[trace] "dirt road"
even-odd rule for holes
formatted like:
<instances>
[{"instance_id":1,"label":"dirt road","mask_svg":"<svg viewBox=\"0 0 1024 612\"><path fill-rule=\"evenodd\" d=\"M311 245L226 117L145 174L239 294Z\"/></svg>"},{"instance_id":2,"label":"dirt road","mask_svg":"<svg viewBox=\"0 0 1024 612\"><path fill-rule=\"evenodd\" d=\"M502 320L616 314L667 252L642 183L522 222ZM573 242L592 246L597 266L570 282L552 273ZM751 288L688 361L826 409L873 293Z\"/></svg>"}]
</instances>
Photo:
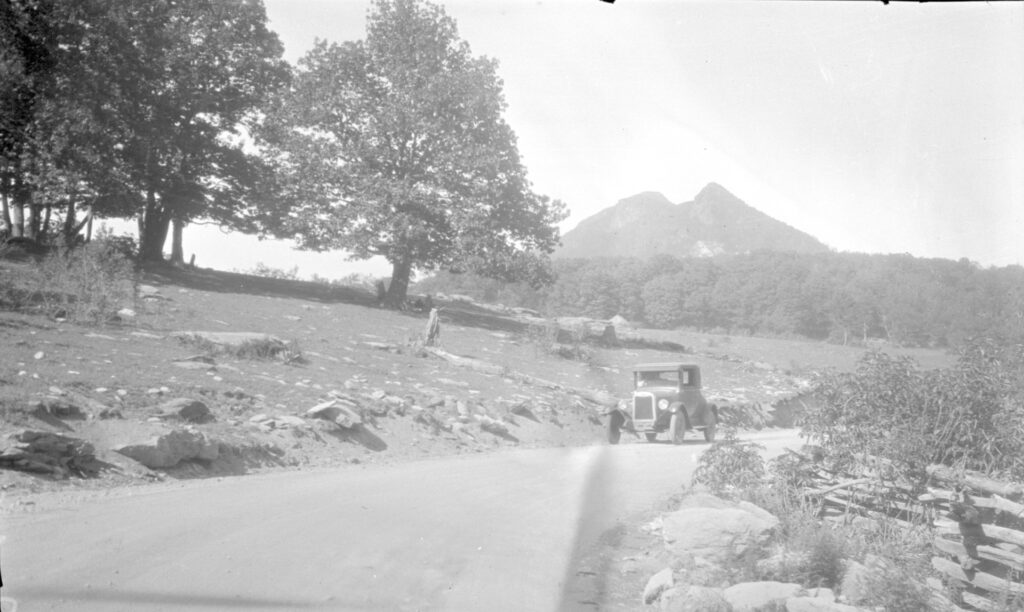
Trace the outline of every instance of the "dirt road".
<instances>
[{"instance_id":1,"label":"dirt road","mask_svg":"<svg viewBox=\"0 0 1024 612\"><path fill-rule=\"evenodd\" d=\"M428 460L414 463L328 471L291 472L129 489L73 507L6 517L2 524L4 592L25 610L462 610L551 610L594 609L563 598L563 585L572 572L573 552L587 546L618 521L648 510L688 484L699 453L707 446L696 441L683 445L651 444L532 450ZM773 454L798 441L791 430L752 435Z\"/></svg>"}]
</instances>

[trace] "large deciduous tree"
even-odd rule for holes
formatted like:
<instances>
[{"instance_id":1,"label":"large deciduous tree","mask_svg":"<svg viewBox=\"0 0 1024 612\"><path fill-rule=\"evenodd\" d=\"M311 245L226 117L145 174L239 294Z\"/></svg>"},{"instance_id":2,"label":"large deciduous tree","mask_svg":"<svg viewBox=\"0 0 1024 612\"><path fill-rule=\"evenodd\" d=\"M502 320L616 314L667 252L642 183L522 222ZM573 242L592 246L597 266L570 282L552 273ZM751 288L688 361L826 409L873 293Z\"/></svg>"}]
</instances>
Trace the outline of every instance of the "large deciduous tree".
<instances>
[{"instance_id":1,"label":"large deciduous tree","mask_svg":"<svg viewBox=\"0 0 1024 612\"><path fill-rule=\"evenodd\" d=\"M355 259L383 255L393 267L386 301L394 305L404 301L413 269L470 271L508 280L548 281L547 256L558 243L557 222L564 218L564 205L533 192L518 154L515 135L501 116L506 106L494 60L473 56L467 43L459 38L455 23L440 6L418 0L378 0L369 11L366 40L336 44L320 41L300 62L291 93L274 114L264 135L288 181L282 204L269 228L278 235L296 239L300 247L314 250L347 249Z\"/></svg>"},{"instance_id":2,"label":"large deciduous tree","mask_svg":"<svg viewBox=\"0 0 1024 612\"><path fill-rule=\"evenodd\" d=\"M67 227L73 227L76 200L96 209L101 216L138 218L141 252L146 258L160 258L169 227L200 218L244 228L253 200L252 187L264 170L258 158L245 152L239 131L258 118L259 106L288 80L289 70L276 35L268 29L262 0L13 0L0 4L0 67L4 78L0 86L5 121L0 125L2 194L13 198L12 216L29 209L34 221L12 225L37 226L39 207L62 206ZM176 232L176 256L181 257L180 232Z\"/></svg>"}]
</instances>

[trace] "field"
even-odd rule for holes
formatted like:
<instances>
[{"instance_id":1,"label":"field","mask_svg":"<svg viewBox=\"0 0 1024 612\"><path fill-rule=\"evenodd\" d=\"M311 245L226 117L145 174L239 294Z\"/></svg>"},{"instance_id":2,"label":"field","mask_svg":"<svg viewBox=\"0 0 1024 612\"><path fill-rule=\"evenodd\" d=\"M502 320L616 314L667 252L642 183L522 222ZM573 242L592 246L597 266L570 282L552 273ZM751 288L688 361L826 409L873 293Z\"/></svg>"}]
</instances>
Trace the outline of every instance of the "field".
<instances>
[{"instance_id":1,"label":"field","mask_svg":"<svg viewBox=\"0 0 1024 612\"><path fill-rule=\"evenodd\" d=\"M459 301L441 302L441 347L448 352L498 365L505 375L485 374L457 367L422 351L419 345L427 314L380 309L365 290L212 271L161 267L145 271L132 315L105 325L76 325L26 310L0 310L0 432L10 448L12 437L27 430L56 433L91 443L104 467L97 477L64 479L9 470L0 471L5 507L29 505L20 494L56 489L98 488L172 478L189 478L308 466L351 466L367 463L407 461L430 456L491 451L514 447L603 444L605 407L589 401L572 390L605 391L619 398L629 397L631 364L648 361L694 361L704 368L705 395L719 403L768 405L807 389L817 371L852 368L864 349L790 340L715 336L684 332L637 331L645 338L683 343L685 354L638 347L614 348L582 345L582 355L568 359L552 353L521 320L480 305ZM149 469L113 449L147 444L181 429L220 445L219 457L195 456L165 469ZM237 354L203 342L182 341L178 334L186 331L267 333L285 342L289 351L277 357ZM307 414L311 408L339 398L362 415L362 427L345 428ZM168 406L169 400L199 400L209 408L212 418L199 424L183 422ZM17 284L32 274L31 263L3 262L0 282ZM950 357L935 351L907 352L927 367L947 364ZM519 374L550 381L553 385L524 384Z\"/></svg>"}]
</instances>

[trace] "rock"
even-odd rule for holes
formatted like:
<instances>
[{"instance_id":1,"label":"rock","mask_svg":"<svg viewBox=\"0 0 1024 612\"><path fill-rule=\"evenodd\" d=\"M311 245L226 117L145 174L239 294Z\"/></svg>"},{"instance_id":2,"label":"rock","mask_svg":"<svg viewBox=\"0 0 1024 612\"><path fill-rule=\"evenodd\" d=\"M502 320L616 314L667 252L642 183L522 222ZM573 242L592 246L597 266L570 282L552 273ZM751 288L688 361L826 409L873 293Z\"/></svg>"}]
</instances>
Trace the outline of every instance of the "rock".
<instances>
[{"instance_id":1,"label":"rock","mask_svg":"<svg viewBox=\"0 0 1024 612\"><path fill-rule=\"evenodd\" d=\"M82 477L92 477L98 475L102 467L95 455L95 448L89 442L76 438L48 432L29 430L25 430L11 437L19 444L6 448L0 449L0 468L48 474L61 478L76 475Z\"/></svg>"},{"instance_id":2,"label":"rock","mask_svg":"<svg viewBox=\"0 0 1024 612\"><path fill-rule=\"evenodd\" d=\"M76 404L62 398L47 398L37 403L33 412L37 417L41 416L38 412L42 411L51 416L64 420L82 420L86 419L86 413Z\"/></svg>"},{"instance_id":3,"label":"rock","mask_svg":"<svg viewBox=\"0 0 1024 612\"><path fill-rule=\"evenodd\" d=\"M116 419L124 419L123 415L120 409L114 408L105 408L98 413L98 418L103 420Z\"/></svg>"},{"instance_id":4,"label":"rock","mask_svg":"<svg viewBox=\"0 0 1024 612\"><path fill-rule=\"evenodd\" d=\"M285 427L305 427L307 424L305 420L299 417L288 415L277 415L273 420L278 427L284 426Z\"/></svg>"},{"instance_id":5,"label":"rock","mask_svg":"<svg viewBox=\"0 0 1024 612\"><path fill-rule=\"evenodd\" d=\"M45 353L43 351L39 351L34 354L33 357L36 360L40 360L44 358L45 357Z\"/></svg>"},{"instance_id":6,"label":"rock","mask_svg":"<svg viewBox=\"0 0 1024 612\"><path fill-rule=\"evenodd\" d=\"M792 597L800 595L804 588L799 584L768 581L735 584L723 590L723 596L729 603L735 612L755 612L762 609L777 605Z\"/></svg>"},{"instance_id":7,"label":"rock","mask_svg":"<svg viewBox=\"0 0 1024 612\"><path fill-rule=\"evenodd\" d=\"M707 587L687 585L668 589L661 594L660 601L660 609L664 612L732 612L732 608L723 596L721 590Z\"/></svg>"},{"instance_id":8,"label":"rock","mask_svg":"<svg viewBox=\"0 0 1024 612\"><path fill-rule=\"evenodd\" d=\"M306 412L308 416L334 422L340 426L346 428L352 428L362 424L363 420L361 415L355 410L356 406L344 400L338 399L334 399L317 405Z\"/></svg>"},{"instance_id":9,"label":"rock","mask_svg":"<svg viewBox=\"0 0 1024 612\"><path fill-rule=\"evenodd\" d=\"M115 447L115 451L137 461L150 469L164 469L174 467L183 461L194 460L212 461L218 458L220 449L219 443L209 439L202 433L188 430L174 430L165 434L154 436L144 441L125 444Z\"/></svg>"},{"instance_id":10,"label":"rock","mask_svg":"<svg viewBox=\"0 0 1024 612\"><path fill-rule=\"evenodd\" d=\"M729 502L723 508L719 498L706 500L709 505L693 507L689 505L693 500L685 500L683 509L663 515L663 538L670 552L679 555L690 554L704 558L711 562L726 565L756 553L768 539L778 523L778 519L769 514L754 512Z\"/></svg>"},{"instance_id":11,"label":"rock","mask_svg":"<svg viewBox=\"0 0 1024 612\"><path fill-rule=\"evenodd\" d=\"M788 612L863 612L862 608L843 604L818 597L794 597L785 600L785 610Z\"/></svg>"},{"instance_id":12,"label":"rock","mask_svg":"<svg viewBox=\"0 0 1024 612\"><path fill-rule=\"evenodd\" d=\"M188 422L195 423L205 423L215 419L209 408L202 402L197 400L186 398L176 398L160 404L157 408L166 416L175 417Z\"/></svg>"},{"instance_id":13,"label":"rock","mask_svg":"<svg viewBox=\"0 0 1024 612\"><path fill-rule=\"evenodd\" d=\"M500 437L507 438L512 436L506 424L491 417L484 415L478 414L473 416L478 422L481 429L487 432Z\"/></svg>"},{"instance_id":14,"label":"rock","mask_svg":"<svg viewBox=\"0 0 1024 612\"><path fill-rule=\"evenodd\" d=\"M650 578L647 583L643 591L642 600L645 605L649 605L655 602L661 595L665 591L673 587L674 583L673 573L671 568L665 568Z\"/></svg>"},{"instance_id":15,"label":"rock","mask_svg":"<svg viewBox=\"0 0 1024 612\"><path fill-rule=\"evenodd\" d=\"M261 413L250 417L249 422L252 423L258 423L266 421L272 418L263 413Z\"/></svg>"},{"instance_id":16,"label":"rock","mask_svg":"<svg viewBox=\"0 0 1024 612\"><path fill-rule=\"evenodd\" d=\"M130 308L125 307L117 311L117 316L123 319L133 319L137 316L136 311Z\"/></svg>"}]
</instances>

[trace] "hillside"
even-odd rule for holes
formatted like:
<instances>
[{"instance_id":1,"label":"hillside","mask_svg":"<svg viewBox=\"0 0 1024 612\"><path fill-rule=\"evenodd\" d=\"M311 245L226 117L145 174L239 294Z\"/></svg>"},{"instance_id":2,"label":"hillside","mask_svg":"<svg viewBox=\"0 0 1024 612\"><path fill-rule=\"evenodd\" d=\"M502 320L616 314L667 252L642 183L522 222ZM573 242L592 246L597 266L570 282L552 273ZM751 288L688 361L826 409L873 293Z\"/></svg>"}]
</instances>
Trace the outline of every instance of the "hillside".
<instances>
[{"instance_id":1,"label":"hillside","mask_svg":"<svg viewBox=\"0 0 1024 612\"><path fill-rule=\"evenodd\" d=\"M802 374L782 370L793 362L787 357L764 369L715 353L682 354L651 349L586 347L586 359L563 357L544 346L543 335L512 312L458 300L440 300L443 350L486 362L501 369L502 375L466 370L416 348L427 314L377 309L370 294L361 290L220 272L163 267L145 271L137 296L119 322L101 326L80 325L0 302L0 346L9 347L0 358L0 438L0 508L20 506L21 495L70 485L75 489L309 466L346 466L515 448L603 444L605 407L589 397L595 391L617 398L629 396L631 364L644 361L695 360L705 368L707 396L720 404L774 401L800 391L806 382ZM276 355L234 350L216 343L247 335L282 340L290 349ZM0 282L17 284L32 273L32 263L0 262ZM60 458L41 456L62 449ZM354 414L359 427L345 419Z\"/></svg>"},{"instance_id":2,"label":"hillside","mask_svg":"<svg viewBox=\"0 0 1024 612\"><path fill-rule=\"evenodd\" d=\"M813 237L772 218L745 203L718 184L710 183L690 202L673 204L659 192L644 192L622 200L615 205L588 218L563 236L561 248L553 256L563 258L626 257L644 259L660 254L703 257L721 254L736 254L762 250L814 253L827 252L829 248Z\"/></svg>"}]
</instances>

